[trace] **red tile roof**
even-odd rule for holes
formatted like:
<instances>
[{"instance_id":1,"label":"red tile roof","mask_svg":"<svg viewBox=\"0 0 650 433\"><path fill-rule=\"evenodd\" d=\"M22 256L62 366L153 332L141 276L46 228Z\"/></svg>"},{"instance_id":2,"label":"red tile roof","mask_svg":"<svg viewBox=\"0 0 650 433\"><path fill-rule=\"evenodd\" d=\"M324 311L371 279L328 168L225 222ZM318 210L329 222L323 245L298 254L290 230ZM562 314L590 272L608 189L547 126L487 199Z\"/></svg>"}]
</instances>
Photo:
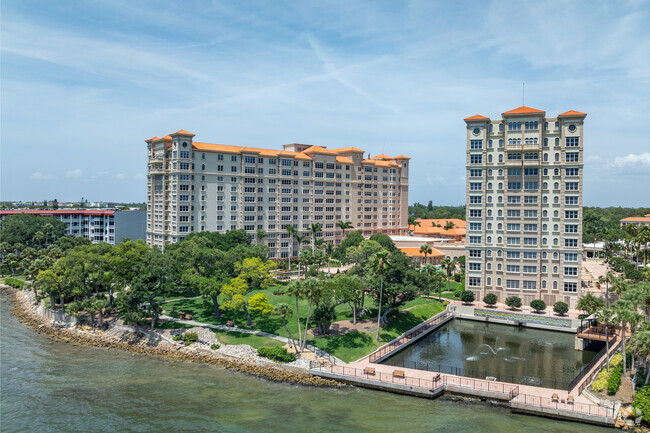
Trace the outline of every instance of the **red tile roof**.
<instances>
[{"instance_id":1,"label":"red tile roof","mask_svg":"<svg viewBox=\"0 0 650 433\"><path fill-rule=\"evenodd\" d=\"M170 135L180 135L195 136L195 134L189 132L181 129L182 130L177 131Z\"/></svg>"},{"instance_id":2,"label":"red tile roof","mask_svg":"<svg viewBox=\"0 0 650 433\"><path fill-rule=\"evenodd\" d=\"M465 121L480 120L490 120L489 118L484 116L480 115L477 114L466 118L464 119Z\"/></svg>"},{"instance_id":3,"label":"red tile roof","mask_svg":"<svg viewBox=\"0 0 650 433\"><path fill-rule=\"evenodd\" d=\"M515 109L504 112L503 115L529 114L544 114L545 112L546 111L535 109L530 107L524 106L522 106Z\"/></svg>"},{"instance_id":4,"label":"red tile roof","mask_svg":"<svg viewBox=\"0 0 650 433\"><path fill-rule=\"evenodd\" d=\"M400 251L406 254L407 256L412 257L424 257L424 255L420 250L419 248L400 248ZM444 257L444 254L434 248L432 248L432 252L428 254L427 253L427 257Z\"/></svg>"},{"instance_id":5,"label":"red tile roof","mask_svg":"<svg viewBox=\"0 0 650 433\"><path fill-rule=\"evenodd\" d=\"M587 114L585 113L573 110L570 110L568 111L558 115L558 117L569 116L586 116Z\"/></svg>"}]
</instances>

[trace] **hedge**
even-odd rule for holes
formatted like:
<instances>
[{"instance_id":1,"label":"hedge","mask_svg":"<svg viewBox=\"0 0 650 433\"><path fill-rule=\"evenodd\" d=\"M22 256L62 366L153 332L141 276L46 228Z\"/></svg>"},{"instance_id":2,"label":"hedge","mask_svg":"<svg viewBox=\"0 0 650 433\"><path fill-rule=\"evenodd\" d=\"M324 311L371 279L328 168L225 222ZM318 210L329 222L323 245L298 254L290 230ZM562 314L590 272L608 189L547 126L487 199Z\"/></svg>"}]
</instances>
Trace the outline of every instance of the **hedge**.
<instances>
[{"instance_id":1,"label":"hedge","mask_svg":"<svg viewBox=\"0 0 650 433\"><path fill-rule=\"evenodd\" d=\"M647 386L640 387L635 394L633 400L633 406L637 409L641 411L643 419L647 422L650 420L650 385L645 385Z\"/></svg>"},{"instance_id":2,"label":"hedge","mask_svg":"<svg viewBox=\"0 0 650 433\"><path fill-rule=\"evenodd\" d=\"M296 360L296 356L292 353L288 353L286 348L280 347L274 347L266 348L268 347L259 348L257 352L259 356L265 357L276 361L283 362L292 362Z\"/></svg>"},{"instance_id":3,"label":"hedge","mask_svg":"<svg viewBox=\"0 0 650 433\"><path fill-rule=\"evenodd\" d=\"M3 283L11 287L19 289L22 289L25 283L21 280L16 278L6 278Z\"/></svg>"},{"instance_id":4,"label":"hedge","mask_svg":"<svg viewBox=\"0 0 650 433\"><path fill-rule=\"evenodd\" d=\"M622 365L618 365L611 374L610 378L608 379L607 386L607 391L608 395L615 395L619 389L621 384L622 375L623 367Z\"/></svg>"}]
</instances>

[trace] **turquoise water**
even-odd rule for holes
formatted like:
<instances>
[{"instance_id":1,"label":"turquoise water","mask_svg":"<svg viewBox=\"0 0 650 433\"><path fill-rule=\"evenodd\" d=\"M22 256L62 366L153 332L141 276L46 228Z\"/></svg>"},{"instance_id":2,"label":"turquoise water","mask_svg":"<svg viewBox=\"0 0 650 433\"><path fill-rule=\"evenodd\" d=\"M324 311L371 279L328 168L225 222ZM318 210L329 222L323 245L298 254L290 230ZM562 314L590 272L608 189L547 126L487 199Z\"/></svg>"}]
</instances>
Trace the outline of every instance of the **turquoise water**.
<instances>
[{"instance_id":1,"label":"turquoise water","mask_svg":"<svg viewBox=\"0 0 650 433\"><path fill-rule=\"evenodd\" d=\"M171 361L123 352L53 342L21 324L11 315L6 295L0 297L0 357L1 391L0 431L5 432L138 432L181 431L190 432L291 432L295 431L328 432L502 432L506 429L519 432L551 432L598 433L612 430L585 425L513 414L507 409L451 402L443 399L429 400L355 388L341 390L313 388L280 384L206 365Z\"/></svg>"},{"instance_id":2,"label":"turquoise water","mask_svg":"<svg viewBox=\"0 0 650 433\"><path fill-rule=\"evenodd\" d=\"M568 389L568 385L577 375L583 366L587 365L598 352L600 346L580 351L575 350L575 334L467 320L452 320L422 339L405 348L384 362L385 364L428 370L432 370L478 378L492 376L501 381L560 389Z\"/></svg>"}]
</instances>

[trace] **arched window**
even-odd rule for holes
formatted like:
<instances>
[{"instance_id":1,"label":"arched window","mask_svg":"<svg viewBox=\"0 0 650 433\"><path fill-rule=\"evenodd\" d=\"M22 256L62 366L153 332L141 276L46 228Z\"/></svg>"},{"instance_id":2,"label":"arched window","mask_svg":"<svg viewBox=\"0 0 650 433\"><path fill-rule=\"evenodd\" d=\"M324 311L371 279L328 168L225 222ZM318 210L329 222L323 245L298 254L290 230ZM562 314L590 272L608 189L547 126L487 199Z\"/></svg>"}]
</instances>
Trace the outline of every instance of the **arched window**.
<instances>
[{"instance_id":1,"label":"arched window","mask_svg":"<svg viewBox=\"0 0 650 433\"><path fill-rule=\"evenodd\" d=\"M559 229L559 228L558 224L554 224L554 231L558 231Z\"/></svg>"},{"instance_id":2,"label":"arched window","mask_svg":"<svg viewBox=\"0 0 650 433\"><path fill-rule=\"evenodd\" d=\"M545 176L548 175L548 169L545 168L543 171L543 173Z\"/></svg>"},{"instance_id":3,"label":"arched window","mask_svg":"<svg viewBox=\"0 0 650 433\"><path fill-rule=\"evenodd\" d=\"M542 289L546 289L547 284L546 280L542 280Z\"/></svg>"},{"instance_id":4,"label":"arched window","mask_svg":"<svg viewBox=\"0 0 650 433\"><path fill-rule=\"evenodd\" d=\"M544 129L547 130L548 128L548 122L544 122Z\"/></svg>"},{"instance_id":5,"label":"arched window","mask_svg":"<svg viewBox=\"0 0 650 433\"><path fill-rule=\"evenodd\" d=\"M501 169L498 170L498 175L501 176L503 175L503 170Z\"/></svg>"},{"instance_id":6,"label":"arched window","mask_svg":"<svg viewBox=\"0 0 650 433\"><path fill-rule=\"evenodd\" d=\"M553 268L553 273L556 274L558 273L558 268L559 267L555 266ZM554 290L555 288L555 283L554 285Z\"/></svg>"},{"instance_id":7,"label":"arched window","mask_svg":"<svg viewBox=\"0 0 650 433\"><path fill-rule=\"evenodd\" d=\"M488 169L488 176L492 176L492 169Z\"/></svg>"},{"instance_id":8,"label":"arched window","mask_svg":"<svg viewBox=\"0 0 650 433\"><path fill-rule=\"evenodd\" d=\"M490 261L488 264L487 262L487 270L491 270L492 269L492 265Z\"/></svg>"},{"instance_id":9,"label":"arched window","mask_svg":"<svg viewBox=\"0 0 650 433\"><path fill-rule=\"evenodd\" d=\"M553 284L553 290L557 290L558 289L558 285L557 281L554 281Z\"/></svg>"},{"instance_id":10,"label":"arched window","mask_svg":"<svg viewBox=\"0 0 650 433\"><path fill-rule=\"evenodd\" d=\"M503 139L500 139L499 142L499 147L503 147Z\"/></svg>"},{"instance_id":11,"label":"arched window","mask_svg":"<svg viewBox=\"0 0 650 433\"><path fill-rule=\"evenodd\" d=\"M490 203L492 202L492 196L488 196L487 200L489 204Z\"/></svg>"},{"instance_id":12,"label":"arched window","mask_svg":"<svg viewBox=\"0 0 650 433\"><path fill-rule=\"evenodd\" d=\"M488 155L488 162L492 162L492 155L490 155L492 154Z\"/></svg>"},{"instance_id":13,"label":"arched window","mask_svg":"<svg viewBox=\"0 0 650 433\"><path fill-rule=\"evenodd\" d=\"M553 255L553 259L556 260L559 258L559 254L558 252L554 252Z\"/></svg>"},{"instance_id":14,"label":"arched window","mask_svg":"<svg viewBox=\"0 0 650 433\"><path fill-rule=\"evenodd\" d=\"M498 237L498 240L497 241L499 244L502 243L502 237Z\"/></svg>"},{"instance_id":15,"label":"arched window","mask_svg":"<svg viewBox=\"0 0 650 433\"><path fill-rule=\"evenodd\" d=\"M498 230L502 230L502 223L498 223Z\"/></svg>"},{"instance_id":16,"label":"arched window","mask_svg":"<svg viewBox=\"0 0 650 433\"><path fill-rule=\"evenodd\" d=\"M542 254L542 258L545 259L547 258L547 252L543 252Z\"/></svg>"},{"instance_id":17,"label":"arched window","mask_svg":"<svg viewBox=\"0 0 650 433\"><path fill-rule=\"evenodd\" d=\"M487 223L487 229L490 230L492 229L492 225L491 223Z\"/></svg>"},{"instance_id":18,"label":"arched window","mask_svg":"<svg viewBox=\"0 0 650 433\"><path fill-rule=\"evenodd\" d=\"M543 203L547 203L547 196L544 196L543 199Z\"/></svg>"},{"instance_id":19,"label":"arched window","mask_svg":"<svg viewBox=\"0 0 650 433\"><path fill-rule=\"evenodd\" d=\"M490 216L492 215L492 211L490 210L489 209L487 213L489 217Z\"/></svg>"},{"instance_id":20,"label":"arched window","mask_svg":"<svg viewBox=\"0 0 650 433\"><path fill-rule=\"evenodd\" d=\"M559 138L555 138L555 144L557 147L560 143L560 139Z\"/></svg>"},{"instance_id":21,"label":"arched window","mask_svg":"<svg viewBox=\"0 0 650 433\"><path fill-rule=\"evenodd\" d=\"M492 256L492 252L489 248L487 251L487 257L491 257Z\"/></svg>"},{"instance_id":22,"label":"arched window","mask_svg":"<svg viewBox=\"0 0 650 433\"><path fill-rule=\"evenodd\" d=\"M547 217L547 212L545 209L543 212L543 217Z\"/></svg>"},{"instance_id":23,"label":"arched window","mask_svg":"<svg viewBox=\"0 0 650 433\"><path fill-rule=\"evenodd\" d=\"M547 225L545 224L542 225L542 230L545 231L547 230Z\"/></svg>"},{"instance_id":24,"label":"arched window","mask_svg":"<svg viewBox=\"0 0 650 433\"><path fill-rule=\"evenodd\" d=\"M548 146L548 138L544 138L544 146Z\"/></svg>"},{"instance_id":25,"label":"arched window","mask_svg":"<svg viewBox=\"0 0 650 433\"><path fill-rule=\"evenodd\" d=\"M499 286L500 288L501 284L501 278L497 278L497 286Z\"/></svg>"},{"instance_id":26,"label":"arched window","mask_svg":"<svg viewBox=\"0 0 650 433\"><path fill-rule=\"evenodd\" d=\"M555 160L557 163L560 159L560 155L559 153L555 153Z\"/></svg>"},{"instance_id":27,"label":"arched window","mask_svg":"<svg viewBox=\"0 0 650 433\"><path fill-rule=\"evenodd\" d=\"M547 239L545 238L542 239L542 244L545 245L547 244Z\"/></svg>"},{"instance_id":28,"label":"arched window","mask_svg":"<svg viewBox=\"0 0 650 433\"><path fill-rule=\"evenodd\" d=\"M488 189L491 190L492 188L492 184L490 183L488 183Z\"/></svg>"},{"instance_id":29,"label":"arched window","mask_svg":"<svg viewBox=\"0 0 650 433\"><path fill-rule=\"evenodd\" d=\"M547 162L548 160L548 154L545 153L543 157L544 162Z\"/></svg>"},{"instance_id":30,"label":"arched window","mask_svg":"<svg viewBox=\"0 0 650 433\"><path fill-rule=\"evenodd\" d=\"M557 168L554 169L554 174L555 176L559 175L559 169Z\"/></svg>"},{"instance_id":31,"label":"arched window","mask_svg":"<svg viewBox=\"0 0 650 433\"><path fill-rule=\"evenodd\" d=\"M499 162L503 162L503 156L501 153L499 156Z\"/></svg>"},{"instance_id":32,"label":"arched window","mask_svg":"<svg viewBox=\"0 0 650 433\"><path fill-rule=\"evenodd\" d=\"M559 121L556 121L555 124L555 128L558 129L559 127Z\"/></svg>"},{"instance_id":33,"label":"arched window","mask_svg":"<svg viewBox=\"0 0 650 433\"><path fill-rule=\"evenodd\" d=\"M489 141L488 139L488 148L492 148L493 147L491 138ZM492 126L491 124L490 127Z\"/></svg>"},{"instance_id":34,"label":"arched window","mask_svg":"<svg viewBox=\"0 0 650 433\"><path fill-rule=\"evenodd\" d=\"M502 215L502 210L498 210L498 216L501 217Z\"/></svg>"},{"instance_id":35,"label":"arched window","mask_svg":"<svg viewBox=\"0 0 650 433\"><path fill-rule=\"evenodd\" d=\"M556 219L559 215L559 214L558 210L555 210L554 213L554 217L556 217Z\"/></svg>"},{"instance_id":36,"label":"arched window","mask_svg":"<svg viewBox=\"0 0 650 433\"><path fill-rule=\"evenodd\" d=\"M542 269L542 273L546 273L547 272L547 268L544 264L544 266L542 266L541 271Z\"/></svg>"},{"instance_id":37,"label":"arched window","mask_svg":"<svg viewBox=\"0 0 650 433\"><path fill-rule=\"evenodd\" d=\"M559 197L555 196L554 199L554 203L557 204L559 203Z\"/></svg>"},{"instance_id":38,"label":"arched window","mask_svg":"<svg viewBox=\"0 0 650 433\"><path fill-rule=\"evenodd\" d=\"M493 130L493 124L489 124L488 128L489 132L492 132Z\"/></svg>"},{"instance_id":39,"label":"arched window","mask_svg":"<svg viewBox=\"0 0 650 433\"><path fill-rule=\"evenodd\" d=\"M487 236L487 243L491 243L491 236Z\"/></svg>"},{"instance_id":40,"label":"arched window","mask_svg":"<svg viewBox=\"0 0 650 433\"><path fill-rule=\"evenodd\" d=\"M501 271L502 270L502 266L499 262L499 264L497 264L497 271Z\"/></svg>"},{"instance_id":41,"label":"arched window","mask_svg":"<svg viewBox=\"0 0 650 433\"><path fill-rule=\"evenodd\" d=\"M497 256L500 257L502 257L502 250L498 250L497 252Z\"/></svg>"},{"instance_id":42,"label":"arched window","mask_svg":"<svg viewBox=\"0 0 650 433\"><path fill-rule=\"evenodd\" d=\"M554 189L557 190L559 189L559 184L560 183L556 182L554 184Z\"/></svg>"},{"instance_id":43,"label":"arched window","mask_svg":"<svg viewBox=\"0 0 650 433\"><path fill-rule=\"evenodd\" d=\"M503 199L502 201L503 198L500 194L498 197L498 203L502 203Z\"/></svg>"},{"instance_id":44,"label":"arched window","mask_svg":"<svg viewBox=\"0 0 650 433\"><path fill-rule=\"evenodd\" d=\"M487 285L490 286L491 286L491 277L488 277L487 280Z\"/></svg>"},{"instance_id":45,"label":"arched window","mask_svg":"<svg viewBox=\"0 0 650 433\"><path fill-rule=\"evenodd\" d=\"M498 187L499 190L503 189L503 183L501 182L499 182Z\"/></svg>"},{"instance_id":46,"label":"arched window","mask_svg":"<svg viewBox=\"0 0 650 433\"><path fill-rule=\"evenodd\" d=\"M548 186L547 182L543 182L543 189L547 189L548 187ZM546 169L545 170L546 172Z\"/></svg>"},{"instance_id":47,"label":"arched window","mask_svg":"<svg viewBox=\"0 0 650 433\"><path fill-rule=\"evenodd\" d=\"M559 242L557 238L555 238L553 239L553 243L556 247L557 246Z\"/></svg>"}]
</instances>

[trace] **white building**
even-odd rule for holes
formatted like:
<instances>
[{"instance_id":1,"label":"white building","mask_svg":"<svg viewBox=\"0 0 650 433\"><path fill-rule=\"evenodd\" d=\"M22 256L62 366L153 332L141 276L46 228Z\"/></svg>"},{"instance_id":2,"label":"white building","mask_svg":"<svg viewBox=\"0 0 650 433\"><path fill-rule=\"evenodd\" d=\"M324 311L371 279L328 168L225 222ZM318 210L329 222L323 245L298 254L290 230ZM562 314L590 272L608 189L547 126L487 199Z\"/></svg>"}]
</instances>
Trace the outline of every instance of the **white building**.
<instances>
[{"instance_id":1,"label":"white building","mask_svg":"<svg viewBox=\"0 0 650 433\"><path fill-rule=\"evenodd\" d=\"M582 252L582 199L583 131L585 113L570 111L561 114L556 118L547 118L544 111L526 107L521 107L502 113L501 119L495 120L479 115L466 118L467 132L467 251L466 287L480 299L487 293L495 293L500 303L508 296L519 296L527 306L534 299L543 299L548 305L562 300L572 307L576 304L581 283Z\"/></svg>"},{"instance_id":2,"label":"white building","mask_svg":"<svg viewBox=\"0 0 650 433\"><path fill-rule=\"evenodd\" d=\"M408 193L408 157L401 155L394 157L383 155L364 159L364 151L353 147L335 149L299 144L284 145L282 150L276 150L196 142L192 133L182 130L164 137L146 140L148 148L147 239L150 245L162 246L182 240L189 233L203 231L223 232L236 229L244 229L255 238L258 229L268 234L262 241L268 245L270 258L284 258L297 255L300 247L295 241L292 246L285 227L290 225L310 241L311 233L308 229L312 223L319 223L323 230L315 236L337 244L342 240L342 231L335 225L339 221L350 221L354 230L362 230L366 236L376 233L401 234L407 231Z\"/></svg>"}]
</instances>

